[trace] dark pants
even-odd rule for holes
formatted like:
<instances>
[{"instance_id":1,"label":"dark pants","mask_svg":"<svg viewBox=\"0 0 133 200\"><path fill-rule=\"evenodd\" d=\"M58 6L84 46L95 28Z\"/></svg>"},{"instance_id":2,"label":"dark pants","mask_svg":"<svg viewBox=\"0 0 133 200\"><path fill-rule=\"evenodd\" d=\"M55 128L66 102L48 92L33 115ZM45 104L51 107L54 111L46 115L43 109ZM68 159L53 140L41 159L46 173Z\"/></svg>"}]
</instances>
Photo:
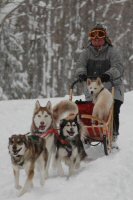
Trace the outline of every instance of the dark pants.
<instances>
[{"instance_id":1,"label":"dark pants","mask_svg":"<svg viewBox=\"0 0 133 200\"><path fill-rule=\"evenodd\" d=\"M114 135L119 135L119 120L120 108L122 104L123 103L119 100L116 100L115 98L114 103L114 126L113 127L114 131Z\"/></svg>"}]
</instances>

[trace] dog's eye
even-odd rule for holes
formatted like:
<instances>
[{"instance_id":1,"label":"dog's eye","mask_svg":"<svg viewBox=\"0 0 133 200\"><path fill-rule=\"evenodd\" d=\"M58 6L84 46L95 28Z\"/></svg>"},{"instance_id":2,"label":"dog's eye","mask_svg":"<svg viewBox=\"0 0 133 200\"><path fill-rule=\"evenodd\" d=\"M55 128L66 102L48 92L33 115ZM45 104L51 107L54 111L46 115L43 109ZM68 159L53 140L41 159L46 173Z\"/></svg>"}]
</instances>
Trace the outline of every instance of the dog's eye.
<instances>
[{"instance_id":1,"label":"dog's eye","mask_svg":"<svg viewBox=\"0 0 133 200\"><path fill-rule=\"evenodd\" d=\"M47 116L49 115L45 115L45 118L49 117Z\"/></svg>"},{"instance_id":2,"label":"dog's eye","mask_svg":"<svg viewBox=\"0 0 133 200\"><path fill-rule=\"evenodd\" d=\"M76 125L77 124L73 124L74 128Z\"/></svg>"},{"instance_id":3,"label":"dog's eye","mask_svg":"<svg viewBox=\"0 0 133 200\"><path fill-rule=\"evenodd\" d=\"M68 124L65 126L69 127L71 125Z\"/></svg>"},{"instance_id":4,"label":"dog's eye","mask_svg":"<svg viewBox=\"0 0 133 200\"><path fill-rule=\"evenodd\" d=\"M23 142L19 140L18 139L17 143L20 144Z\"/></svg>"},{"instance_id":5,"label":"dog's eye","mask_svg":"<svg viewBox=\"0 0 133 200\"><path fill-rule=\"evenodd\" d=\"M42 115L38 115L39 119L41 116Z\"/></svg>"},{"instance_id":6,"label":"dog's eye","mask_svg":"<svg viewBox=\"0 0 133 200\"><path fill-rule=\"evenodd\" d=\"M95 91L97 88L94 88Z\"/></svg>"}]
</instances>

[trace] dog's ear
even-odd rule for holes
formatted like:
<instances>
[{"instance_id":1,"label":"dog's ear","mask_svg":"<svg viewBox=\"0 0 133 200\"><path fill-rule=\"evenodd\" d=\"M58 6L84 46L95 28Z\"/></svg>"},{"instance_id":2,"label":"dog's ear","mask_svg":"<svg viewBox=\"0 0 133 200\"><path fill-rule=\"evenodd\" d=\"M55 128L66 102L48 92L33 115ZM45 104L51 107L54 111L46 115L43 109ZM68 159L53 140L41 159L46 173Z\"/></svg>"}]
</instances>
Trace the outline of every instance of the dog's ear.
<instances>
[{"instance_id":1,"label":"dog's ear","mask_svg":"<svg viewBox=\"0 0 133 200\"><path fill-rule=\"evenodd\" d=\"M16 135L15 134L10 137L9 138L9 143L12 142L13 139Z\"/></svg>"},{"instance_id":2,"label":"dog's ear","mask_svg":"<svg viewBox=\"0 0 133 200\"><path fill-rule=\"evenodd\" d=\"M80 118L78 113L75 118L78 123L80 122Z\"/></svg>"},{"instance_id":3,"label":"dog's ear","mask_svg":"<svg viewBox=\"0 0 133 200\"><path fill-rule=\"evenodd\" d=\"M10 145L12 142L12 137L9 137L8 141L8 145ZM9 146L8 147L9 149Z\"/></svg>"},{"instance_id":4,"label":"dog's ear","mask_svg":"<svg viewBox=\"0 0 133 200\"><path fill-rule=\"evenodd\" d=\"M91 83L91 79L87 79L87 85L90 85Z\"/></svg>"},{"instance_id":5,"label":"dog's ear","mask_svg":"<svg viewBox=\"0 0 133 200\"><path fill-rule=\"evenodd\" d=\"M60 126L64 123L65 119L61 119L60 122Z\"/></svg>"},{"instance_id":6,"label":"dog's ear","mask_svg":"<svg viewBox=\"0 0 133 200\"><path fill-rule=\"evenodd\" d=\"M102 81L101 83L101 80L99 76L96 81L97 83L97 85L101 85Z\"/></svg>"},{"instance_id":7,"label":"dog's ear","mask_svg":"<svg viewBox=\"0 0 133 200\"><path fill-rule=\"evenodd\" d=\"M62 128L66 125L67 121L66 119L61 119L60 122L60 128Z\"/></svg>"},{"instance_id":8,"label":"dog's ear","mask_svg":"<svg viewBox=\"0 0 133 200\"><path fill-rule=\"evenodd\" d=\"M51 114L52 112L52 105L50 101L48 101L46 107Z\"/></svg>"},{"instance_id":9,"label":"dog's ear","mask_svg":"<svg viewBox=\"0 0 133 200\"><path fill-rule=\"evenodd\" d=\"M21 139L27 148L29 145L29 140L27 135L20 135Z\"/></svg>"},{"instance_id":10,"label":"dog's ear","mask_svg":"<svg viewBox=\"0 0 133 200\"><path fill-rule=\"evenodd\" d=\"M40 104L38 100L37 100L35 104L35 108L34 111L35 113L38 109L39 111L40 105Z\"/></svg>"}]
</instances>

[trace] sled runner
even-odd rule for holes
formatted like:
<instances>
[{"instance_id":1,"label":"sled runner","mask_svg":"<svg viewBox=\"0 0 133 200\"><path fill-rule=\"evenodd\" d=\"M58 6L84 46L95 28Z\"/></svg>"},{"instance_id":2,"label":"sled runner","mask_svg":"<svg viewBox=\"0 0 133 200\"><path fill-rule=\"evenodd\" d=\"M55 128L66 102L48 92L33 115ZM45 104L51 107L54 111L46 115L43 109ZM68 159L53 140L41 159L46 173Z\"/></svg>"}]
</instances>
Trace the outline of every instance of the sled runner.
<instances>
[{"instance_id":1,"label":"sled runner","mask_svg":"<svg viewBox=\"0 0 133 200\"><path fill-rule=\"evenodd\" d=\"M75 103L77 104L79 111L79 116L85 127L87 128L88 132L87 140L86 140L90 145L95 146L99 144L100 142L103 146L105 155L108 155L110 152L111 154L112 144L113 126L113 105L112 105L107 121L105 122L97 118L92 116L92 113L94 104L91 102L84 101L80 100L76 100ZM77 81L73 82L70 88L70 92L69 99L71 102L73 99L73 89L75 85L79 82L79 80L75 80ZM114 87L112 87L112 94L114 98ZM95 122L95 123L92 122L96 121Z\"/></svg>"}]
</instances>

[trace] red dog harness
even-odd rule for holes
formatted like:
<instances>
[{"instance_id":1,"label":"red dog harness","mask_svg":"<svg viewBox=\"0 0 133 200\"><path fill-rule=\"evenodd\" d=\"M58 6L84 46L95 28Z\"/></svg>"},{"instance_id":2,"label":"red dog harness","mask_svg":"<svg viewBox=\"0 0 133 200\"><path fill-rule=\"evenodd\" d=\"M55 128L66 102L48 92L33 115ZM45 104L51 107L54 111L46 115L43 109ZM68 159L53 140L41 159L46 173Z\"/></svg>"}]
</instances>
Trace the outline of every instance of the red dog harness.
<instances>
[{"instance_id":1,"label":"red dog harness","mask_svg":"<svg viewBox=\"0 0 133 200\"><path fill-rule=\"evenodd\" d=\"M51 134L54 134L61 143L65 145L68 144L69 144L69 142L65 140L62 139L59 134L57 130L53 128L54 129L51 129L47 131L40 134L34 133L32 134L39 137L44 138Z\"/></svg>"}]
</instances>

